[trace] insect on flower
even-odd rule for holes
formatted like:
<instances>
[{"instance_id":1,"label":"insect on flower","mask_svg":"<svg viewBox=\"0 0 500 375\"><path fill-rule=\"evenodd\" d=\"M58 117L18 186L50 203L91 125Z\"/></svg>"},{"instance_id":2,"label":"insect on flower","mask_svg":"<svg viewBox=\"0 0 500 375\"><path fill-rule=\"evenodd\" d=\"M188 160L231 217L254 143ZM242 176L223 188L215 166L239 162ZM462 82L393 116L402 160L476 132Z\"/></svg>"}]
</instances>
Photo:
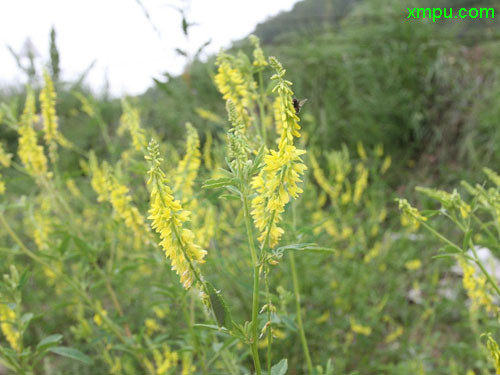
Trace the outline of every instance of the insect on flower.
<instances>
[{"instance_id":1,"label":"insect on flower","mask_svg":"<svg viewBox=\"0 0 500 375\"><path fill-rule=\"evenodd\" d=\"M293 100L293 105L296 113L297 115L300 111L302 107L308 100L307 98L303 99L299 101L298 99L294 97Z\"/></svg>"}]
</instances>

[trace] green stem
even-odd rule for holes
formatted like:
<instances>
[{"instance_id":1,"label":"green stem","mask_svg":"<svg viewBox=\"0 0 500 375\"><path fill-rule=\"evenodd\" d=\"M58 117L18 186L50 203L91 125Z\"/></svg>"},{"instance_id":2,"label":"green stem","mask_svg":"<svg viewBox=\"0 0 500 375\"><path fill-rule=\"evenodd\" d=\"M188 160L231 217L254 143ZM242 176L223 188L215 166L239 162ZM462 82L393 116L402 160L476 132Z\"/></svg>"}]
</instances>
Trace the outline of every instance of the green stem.
<instances>
[{"instance_id":1,"label":"green stem","mask_svg":"<svg viewBox=\"0 0 500 375\"><path fill-rule=\"evenodd\" d=\"M293 284L295 298L297 321L298 326L302 347L306 360L309 375L313 375L313 368L304 329L303 324L301 313L300 298L300 294L298 281L295 263L295 257L293 253L294 252L290 252L290 262Z\"/></svg>"},{"instance_id":2,"label":"green stem","mask_svg":"<svg viewBox=\"0 0 500 375\"><path fill-rule=\"evenodd\" d=\"M419 221L423 226L437 237L450 246L461 253L463 253L463 249L458 246L447 238L438 232L436 230L426 223L422 221Z\"/></svg>"},{"instance_id":3,"label":"green stem","mask_svg":"<svg viewBox=\"0 0 500 375\"><path fill-rule=\"evenodd\" d=\"M265 287L266 291L267 307L267 319L268 323L267 332L267 371L269 375L271 373L272 355L272 337L271 314L271 298L269 288L268 278L268 274L267 269L264 273Z\"/></svg>"},{"instance_id":4,"label":"green stem","mask_svg":"<svg viewBox=\"0 0 500 375\"><path fill-rule=\"evenodd\" d=\"M261 368L258 350L258 325L259 293L260 271L255 245L249 207L248 199L246 194L242 194L242 198L244 211L244 216L249 246L252 260L252 264L254 272L252 306L252 334L251 345L252 353L256 374L261 375Z\"/></svg>"},{"instance_id":5,"label":"green stem","mask_svg":"<svg viewBox=\"0 0 500 375\"><path fill-rule=\"evenodd\" d=\"M290 254L290 262L292 277L295 298L296 308L297 321L301 342L302 348L305 356L309 375L313 375L313 368L306 337L303 325L302 316L300 296L300 291L296 268L295 261L295 257L293 251ZM294 201L292 204L292 224L293 236L296 237L296 206Z\"/></svg>"}]
</instances>

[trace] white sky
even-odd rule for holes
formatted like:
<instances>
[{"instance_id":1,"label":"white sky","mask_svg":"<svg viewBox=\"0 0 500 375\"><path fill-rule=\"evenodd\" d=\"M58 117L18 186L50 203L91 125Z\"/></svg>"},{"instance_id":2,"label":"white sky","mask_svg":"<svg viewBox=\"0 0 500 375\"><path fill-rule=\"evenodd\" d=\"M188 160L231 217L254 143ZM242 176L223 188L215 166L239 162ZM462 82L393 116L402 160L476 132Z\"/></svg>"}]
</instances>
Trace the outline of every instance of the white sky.
<instances>
[{"instance_id":1,"label":"white sky","mask_svg":"<svg viewBox=\"0 0 500 375\"><path fill-rule=\"evenodd\" d=\"M0 86L25 83L25 75L20 72L7 46L19 51L27 37L31 38L44 63L49 61L49 35L52 24L56 28L62 78L67 80L76 79L94 60L98 61L85 81L98 92L103 86L107 75L112 93L116 95L127 94L139 94L152 85L152 77L161 78L161 73L167 71L172 74L180 73L186 61L174 52L175 47L190 50L193 54L203 42L212 39L212 44L204 51L211 54L229 45L231 41L241 39L254 30L256 24L284 10L290 10L298 0L192 0L188 9L188 21L200 24L191 28L188 42L181 31L181 15L172 6L186 6L188 2L179 0L141 0L151 16L152 22L159 32L155 31L136 0L0 0Z\"/></svg>"}]
</instances>

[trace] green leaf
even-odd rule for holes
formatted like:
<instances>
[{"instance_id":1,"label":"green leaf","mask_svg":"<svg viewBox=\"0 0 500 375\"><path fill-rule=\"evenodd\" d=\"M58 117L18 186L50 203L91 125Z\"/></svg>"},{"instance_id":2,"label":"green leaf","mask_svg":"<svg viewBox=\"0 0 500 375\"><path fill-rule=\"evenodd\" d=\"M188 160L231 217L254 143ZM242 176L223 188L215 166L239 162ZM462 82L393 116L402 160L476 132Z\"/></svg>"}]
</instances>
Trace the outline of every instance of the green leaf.
<instances>
[{"instance_id":1,"label":"green leaf","mask_svg":"<svg viewBox=\"0 0 500 375\"><path fill-rule=\"evenodd\" d=\"M63 336L59 334L55 334L46 337L39 342L36 348L37 351L41 352L46 350L52 346L59 344L63 337Z\"/></svg>"},{"instance_id":2,"label":"green leaf","mask_svg":"<svg viewBox=\"0 0 500 375\"><path fill-rule=\"evenodd\" d=\"M287 363L287 359L283 359L271 368L271 375L285 375L287 371L288 366Z\"/></svg>"},{"instance_id":3,"label":"green leaf","mask_svg":"<svg viewBox=\"0 0 500 375\"><path fill-rule=\"evenodd\" d=\"M218 325L200 324L195 324L192 326L196 327L208 329L213 330L220 332L223 331L221 332L229 333L229 332L226 328L217 326Z\"/></svg>"},{"instance_id":4,"label":"green leaf","mask_svg":"<svg viewBox=\"0 0 500 375\"><path fill-rule=\"evenodd\" d=\"M238 200L238 202L241 198L239 196L232 194L223 194L219 196L219 199Z\"/></svg>"},{"instance_id":5,"label":"green leaf","mask_svg":"<svg viewBox=\"0 0 500 375\"><path fill-rule=\"evenodd\" d=\"M230 312L225 302L220 293L214 287L211 283L207 282L206 284L212 309L214 312L219 327L231 328L232 324L232 320Z\"/></svg>"},{"instance_id":6,"label":"green leaf","mask_svg":"<svg viewBox=\"0 0 500 375\"><path fill-rule=\"evenodd\" d=\"M322 253L335 253L338 251L334 249L326 247L318 246L317 244L313 243L301 243L297 244L294 244L280 247L276 249L276 251L281 252L288 251L286 250L299 251L319 252Z\"/></svg>"},{"instance_id":7,"label":"green leaf","mask_svg":"<svg viewBox=\"0 0 500 375\"><path fill-rule=\"evenodd\" d=\"M34 314L30 312L22 315L21 320L22 324L27 326L32 319L33 319L34 315Z\"/></svg>"},{"instance_id":8,"label":"green leaf","mask_svg":"<svg viewBox=\"0 0 500 375\"><path fill-rule=\"evenodd\" d=\"M219 188L224 187L228 185L234 184L234 180L231 178L220 178L218 179L210 179L204 182L205 183L201 186L205 189Z\"/></svg>"},{"instance_id":9,"label":"green leaf","mask_svg":"<svg viewBox=\"0 0 500 375\"><path fill-rule=\"evenodd\" d=\"M80 361L86 364L91 365L93 364L93 360L89 357L78 350L73 348L67 347L63 347L59 346L57 347L51 347L49 350L50 352L72 359Z\"/></svg>"}]
</instances>

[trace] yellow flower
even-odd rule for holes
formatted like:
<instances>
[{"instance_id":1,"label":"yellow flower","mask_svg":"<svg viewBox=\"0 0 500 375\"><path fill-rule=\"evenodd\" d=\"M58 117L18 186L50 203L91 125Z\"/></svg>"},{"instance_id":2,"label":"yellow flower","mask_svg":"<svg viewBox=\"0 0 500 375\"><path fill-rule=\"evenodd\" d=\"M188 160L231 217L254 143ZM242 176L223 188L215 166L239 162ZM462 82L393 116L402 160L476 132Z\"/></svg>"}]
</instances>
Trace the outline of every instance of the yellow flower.
<instances>
[{"instance_id":1,"label":"yellow flower","mask_svg":"<svg viewBox=\"0 0 500 375\"><path fill-rule=\"evenodd\" d=\"M384 159L383 163L380 169L380 172L382 175L386 173L389 168L390 168L392 161L391 157L388 154Z\"/></svg>"},{"instance_id":2,"label":"yellow flower","mask_svg":"<svg viewBox=\"0 0 500 375\"><path fill-rule=\"evenodd\" d=\"M135 247L138 248L141 243L149 243L148 234L149 236L149 230L145 223L144 218L139 211L133 204L131 195L129 193L129 188L125 185L120 183L110 170L109 166L104 162L101 168L92 152L89 157L89 166L92 174L91 185L98 196L98 202L108 201L112 205L115 215L124 222L125 226L131 230L135 238Z\"/></svg>"},{"instance_id":3,"label":"yellow flower","mask_svg":"<svg viewBox=\"0 0 500 375\"><path fill-rule=\"evenodd\" d=\"M81 197L81 193L77 186L76 185L74 180L70 178L65 181L66 185L66 186L70 192L75 198L79 198Z\"/></svg>"},{"instance_id":4,"label":"yellow flower","mask_svg":"<svg viewBox=\"0 0 500 375\"><path fill-rule=\"evenodd\" d=\"M361 160L365 161L367 159L367 155L364 147L362 143L360 142L357 143L357 149L359 157L360 155Z\"/></svg>"},{"instance_id":5,"label":"yellow flower","mask_svg":"<svg viewBox=\"0 0 500 375\"><path fill-rule=\"evenodd\" d=\"M489 168L483 168L483 171L494 184L498 187L500 187L500 175L491 169Z\"/></svg>"},{"instance_id":6,"label":"yellow flower","mask_svg":"<svg viewBox=\"0 0 500 375\"><path fill-rule=\"evenodd\" d=\"M0 163L3 167L7 168L10 166L11 162L12 154L6 152L2 145L0 143Z\"/></svg>"},{"instance_id":7,"label":"yellow flower","mask_svg":"<svg viewBox=\"0 0 500 375\"><path fill-rule=\"evenodd\" d=\"M399 325L398 325L395 330L388 334L385 339L385 343L389 344L397 340L404 332L403 326Z\"/></svg>"},{"instance_id":8,"label":"yellow flower","mask_svg":"<svg viewBox=\"0 0 500 375\"><path fill-rule=\"evenodd\" d=\"M350 318L350 320L351 330L355 333L361 334L367 336L371 335L372 331L371 327L365 326L362 325L356 322L354 318Z\"/></svg>"},{"instance_id":9,"label":"yellow flower","mask_svg":"<svg viewBox=\"0 0 500 375\"><path fill-rule=\"evenodd\" d=\"M43 76L45 85L41 91L40 95L41 111L43 120L44 132L44 137L47 144L50 145L54 143L58 138L58 119L56 113L55 107L56 99L56 94L53 83L47 70L44 70Z\"/></svg>"},{"instance_id":10,"label":"yellow flower","mask_svg":"<svg viewBox=\"0 0 500 375\"><path fill-rule=\"evenodd\" d=\"M399 209L403 211L403 214L401 219L403 226L412 225L416 230L419 226L420 222L424 222L428 219L420 213L417 208L411 206L406 199L396 199L399 205Z\"/></svg>"},{"instance_id":11,"label":"yellow flower","mask_svg":"<svg viewBox=\"0 0 500 375\"><path fill-rule=\"evenodd\" d=\"M51 214L50 200L44 199L41 197L41 202L40 207L34 211L33 218L33 223L34 227L33 236L35 242L39 250L47 250L49 246L48 239L53 230L53 217Z\"/></svg>"},{"instance_id":12,"label":"yellow flower","mask_svg":"<svg viewBox=\"0 0 500 375\"><path fill-rule=\"evenodd\" d=\"M93 319L96 325L100 327L103 323L103 317L106 317L107 315L107 311L101 307L99 307L99 312L95 314L94 315Z\"/></svg>"},{"instance_id":13,"label":"yellow flower","mask_svg":"<svg viewBox=\"0 0 500 375\"><path fill-rule=\"evenodd\" d=\"M73 95L80 101L82 107L82 111L92 118L95 116L95 112L93 107L89 99L82 94L78 92Z\"/></svg>"},{"instance_id":14,"label":"yellow flower","mask_svg":"<svg viewBox=\"0 0 500 375\"><path fill-rule=\"evenodd\" d=\"M268 244L271 248L275 246L284 232L277 224L281 221L281 215L284 211L285 205L289 202L290 198L296 199L303 190L296 185L301 181L300 177L306 168L299 156L306 152L302 150L298 150L293 146L286 146L278 152L271 150L269 154L264 157L265 166L260 173L260 174L253 178L251 184L253 188L258 194L252 201L252 214L256 226L260 231L262 235L258 238L263 244L267 235L267 231L269 231L269 242Z\"/></svg>"},{"instance_id":15,"label":"yellow flower","mask_svg":"<svg viewBox=\"0 0 500 375\"><path fill-rule=\"evenodd\" d=\"M329 310L328 312L327 310L325 313L320 316L321 317L316 318L315 323L318 324L322 324L329 320L330 314Z\"/></svg>"},{"instance_id":16,"label":"yellow flower","mask_svg":"<svg viewBox=\"0 0 500 375\"><path fill-rule=\"evenodd\" d=\"M182 357L182 375L194 375L196 370L196 368L192 363L192 357L190 352L186 351L184 351Z\"/></svg>"},{"instance_id":17,"label":"yellow flower","mask_svg":"<svg viewBox=\"0 0 500 375\"><path fill-rule=\"evenodd\" d=\"M420 269L422 265L421 261L418 259L413 259L415 260L411 260L405 263L405 268L410 271Z\"/></svg>"},{"instance_id":18,"label":"yellow flower","mask_svg":"<svg viewBox=\"0 0 500 375\"><path fill-rule=\"evenodd\" d=\"M360 202L361 198L362 195L367 186L368 182L368 171L363 164L359 163L356 167L357 177L357 179L355 183L353 197L353 201L356 205Z\"/></svg>"},{"instance_id":19,"label":"yellow flower","mask_svg":"<svg viewBox=\"0 0 500 375\"><path fill-rule=\"evenodd\" d=\"M195 128L189 123L186 124L187 130L186 153L183 159L179 163L174 178L174 192L182 192L182 203L185 203L189 201L193 198L193 188L198 172L201 163L200 142L198 134Z\"/></svg>"},{"instance_id":20,"label":"yellow flower","mask_svg":"<svg viewBox=\"0 0 500 375\"><path fill-rule=\"evenodd\" d=\"M258 68L262 68L268 65L268 64L265 58L262 48L261 49L259 38L254 35L250 35L249 39L252 44L254 48L253 55L254 58L253 65Z\"/></svg>"},{"instance_id":21,"label":"yellow flower","mask_svg":"<svg viewBox=\"0 0 500 375\"><path fill-rule=\"evenodd\" d=\"M379 255L381 251L382 247L382 245L380 241L377 241L374 245L372 249L370 249L364 257L364 262L367 263L368 263Z\"/></svg>"},{"instance_id":22,"label":"yellow flower","mask_svg":"<svg viewBox=\"0 0 500 375\"><path fill-rule=\"evenodd\" d=\"M215 113L203 108L199 107L195 108L196 113L203 119L216 123L216 124L225 125L224 121L220 116Z\"/></svg>"},{"instance_id":23,"label":"yellow flower","mask_svg":"<svg viewBox=\"0 0 500 375\"><path fill-rule=\"evenodd\" d=\"M33 125L37 117L35 114L35 98L31 89L28 89L24 111L21 117L21 123L18 130L19 138L18 154L22 163L30 175L38 177L51 177L47 172L47 159L44 153L42 146L37 144L37 137Z\"/></svg>"},{"instance_id":24,"label":"yellow flower","mask_svg":"<svg viewBox=\"0 0 500 375\"><path fill-rule=\"evenodd\" d=\"M145 224L144 218L136 207L133 205L131 196L130 196L128 187L119 183L115 176L109 176L109 181L108 185L109 191L109 200L115 212L116 216L122 220L127 228L129 228L134 233L135 239L135 245L137 249L141 243L149 243L148 234L148 230Z\"/></svg>"},{"instance_id":25,"label":"yellow flower","mask_svg":"<svg viewBox=\"0 0 500 375\"><path fill-rule=\"evenodd\" d=\"M159 152L159 146L157 142L152 140L148 147L149 155L145 158L150 161L151 167L148 173L149 177L148 184L152 185L151 196L151 207L149 211L152 222L152 227L160 236L161 240L160 245L164 250L166 255L170 260L172 265L172 269L180 276L180 281L186 289L189 289L196 278L200 283L201 281L195 268L197 263L203 263L206 251L194 243L194 236L192 231L183 226L189 222L190 211L183 210L180 202L174 199L171 189L167 186L165 174L160 167L161 160Z\"/></svg>"},{"instance_id":26,"label":"yellow flower","mask_svg":"<svg viewBox=\"0 0 500 375\"><path fill-rule=\"evenodd\" d=\"M213 138L211 132L207 131L206 133L206 137L203 149L203 158L206 169L211 170L213 169L213 162L211 154L212 152L211 147L212 149Z\"/></svg>"},{"instance_id":27,"label":"yellow flower","mask_svg":"<svg viewBox=\"0 0 500 375\"><path fill-rule=\"evenodd\" d=\"M309 159L311 163L313 174L318 184L332 199L332 200L336 200L339 194L339 190L333 187L328 181L324 173L316 159L313 153L309 154Z\"/></svg>"},{"instance_id":28,"label":"yellow flower","mask_svg":"<svg viewBox=\"0 0 500 375\"><path fill-rule=\"evenodd\" d=\"M14 310L3 304L0 304L0 328L2 332L12 349L20 353L22 344L21 341L21 334L17 329L15 325L17 318L16 312Z\"/></svg>"},{"instance_id":29,"label":"yellow flower","mask_svg":"<svg viewBox=\"0 0 500 375\"><path fill-rule=\"evenodd\" d=\"M221 53L217 58L218 71L214 79L216 85L224 100L232 100L236 108L238 115L247 127L251 124L249 110L252 104L252 101L255 96L254 92L256 88L256 84L253 78L245 75L236 67L237 63L233 57L223 53Z\"/></svg>"},{"instance_id":30,"label":"yellow flower","mask_svg":"<svg viewBox=\"0 0 500 375\"><path fill-rule=\"evenodd\" d=\"M165 318L166 314L165 310L164 310L157 306L154 306L153 308L153 312L154 312L157 318L161 319Z\"/></svg>"},{"instance_id":31,"label":"yellow flower","mask_svg":"<svg viewBox=\"0 0 500 375\"><path fill-rule=\"evenodd\" d=\"M149 360L145 360L144 364L147 368L150 374L155 375L166 375L174 372L170 370L176 369L178 364L179 359L178 352L172 351L168 345L164 344L161 350L157 348L153 349L153 355L155 366Z\"/></svg>"},{"instance_id":32,"label":"yellow flower","mask_svg":"<svg viewBox=\"0 0 500 375\"><path fill-rule=\"evenodd\" d=\"M106 162L102 163L102 167L100 167L94 153L92 151L89 156L89 169L92 175L91 181L91 185L94 190L98 196L98 202L102 202L108 200L109 196L109 167Z\"/></svg>"},{"instance_id":33,"label":"yellow flower","mask_svg":"<svg viewBox=\"0 0 500 375\"><path fill-rule=\"evenodd\" d=\"M160 330L160 327L155 319L152 319L150 318L145 320L146 334L149 336Z\"/></svg>"},{"instance_id":34,"label":"yellow flower","mask_svg":"<svg viewBox=\"0 0 500 375\"><path fill-rule=\"evenodd\" d=\"M146 148L147 144L145 136L144 131L141 127L140 122L140 117L139 110L131 105L127 100L123 99L122 102L123 112L121 118L121 125L119 129L119 134L123 133L125 129L129 131L131 135L133 145L138 152Z\"/></svg>"},{"instance_id":35,"label":"yellow flower","mask_svg":"<svg viewBox=\"0 0 500 375\"><path fill-rule=\"evenodd\" d=\"M500 374L500 349L497 343L493 338L491 334L492 333L489 333L485 335L487 339L486 345L489 352L490 352L490 356L494 364L496 372L496 374Z\"/></svg>"},{"instance_id":36,"label":"yellow flower","mask_svg":"<svg viewBox=\"0 0 500 375\"><path fill-rule=\"evenodd\" d=\"M460 258L459 263L463 270L463 285L472 303L470 308L473 310L477 310L481 305L489 312L496 312L498 311L497 307L493 304L493 300L487 289L487 282L485 276L475 276L475 267L471 265L465 260Z\"/></svg>"}]
</instances>

